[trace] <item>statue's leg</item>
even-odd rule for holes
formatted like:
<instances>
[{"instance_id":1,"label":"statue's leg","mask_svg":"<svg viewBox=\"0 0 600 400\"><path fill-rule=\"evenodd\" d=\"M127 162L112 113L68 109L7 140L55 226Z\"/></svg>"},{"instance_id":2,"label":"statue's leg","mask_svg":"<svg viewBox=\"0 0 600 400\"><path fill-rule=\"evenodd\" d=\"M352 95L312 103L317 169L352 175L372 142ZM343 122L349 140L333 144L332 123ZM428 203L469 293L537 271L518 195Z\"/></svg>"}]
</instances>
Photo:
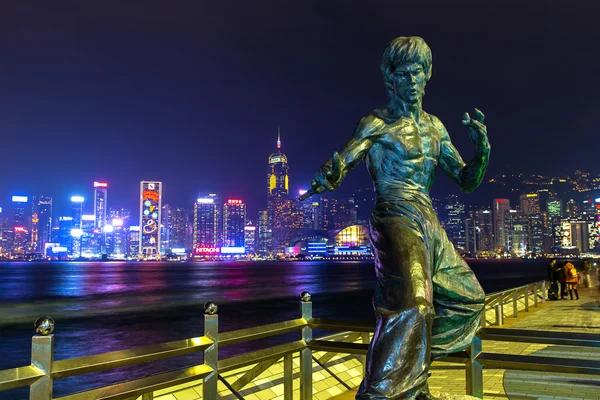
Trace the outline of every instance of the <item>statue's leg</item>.
<instances>
[{"instance_id":1,"label":"statue's leg","mask_svg":"<svg viewBox=\"0 0 600 400\"><path fill-rule=\"evenodd\" d=\"M371 223L370 237L376 257L376 270L377 284L373 302L376 318L376 328L367 357L366 373L356 397L358 399L412 399L425 387L427 379L427 369L431 360L430 345L431 331L434 315L432 303L432 290L430 262L430 253L422 231L423 227L426 223L420 215L406 216L387 216L379 218L374 211Z\"/></svg>"},{"instance_id":2,"label":"statue's leg","mask_svg":"<svg viewBox=\"0 0 600 400\"><path fill-rule=\"evenodd\" d=\"M438 245L436 249L433 278L434 294L434 304L436 312L436 317L433 324L432 347L432 354L434 359L438 359L452 353L466 349L470 345L479 326L485 300L485 294L473 272L448 239L443 229L439 228L437 236Z\"/></svg>"}]
</instances>

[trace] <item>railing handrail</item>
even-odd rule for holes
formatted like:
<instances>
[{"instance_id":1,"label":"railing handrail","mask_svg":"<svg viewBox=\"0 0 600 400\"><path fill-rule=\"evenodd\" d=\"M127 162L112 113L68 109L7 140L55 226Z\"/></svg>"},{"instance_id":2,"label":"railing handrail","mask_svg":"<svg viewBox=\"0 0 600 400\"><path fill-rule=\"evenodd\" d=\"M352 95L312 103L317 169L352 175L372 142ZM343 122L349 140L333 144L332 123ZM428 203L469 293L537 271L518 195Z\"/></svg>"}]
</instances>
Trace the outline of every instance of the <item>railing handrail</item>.
<instances>
[{"instance_id":1,"label":"railing handrail","mask_svg":"<svg viewBox=\"0 0 600 400\"><path fill-rule=\"evenodd\" d=\"M52 370L52 379L59 379L131 365L166 358L202 351L214 344L214 341L205 336L163 343L160 344L115 351L96 355L91 355L55 361Z\"/></svg>"},{"instance_id":2,"label":"railing handrail","mask_svg":"<svg viewBox=\"0 0 600 400\"><path fill-rule=\"evenodd\" d=\"M543 282L547 282L544 280L540 281L534 282L528 284L513 288L490 293L486 294L486 306L488 306L492 304L500 296L506 295L506 294L525 289L528 289Z\"/></svg>"},{"instance_id":3,"label":"railing handrail","mask_svg":"<svg viewBox=\"0 0 600 400\"><path fill-rule=\"evenodd\" d=\"M295 331L300 330L307 326L309 322L302 318L299 319L284 321L271 324L220 333L218 339L219 346L225 346L263 338Z\"/></svg>"}]
</instances>

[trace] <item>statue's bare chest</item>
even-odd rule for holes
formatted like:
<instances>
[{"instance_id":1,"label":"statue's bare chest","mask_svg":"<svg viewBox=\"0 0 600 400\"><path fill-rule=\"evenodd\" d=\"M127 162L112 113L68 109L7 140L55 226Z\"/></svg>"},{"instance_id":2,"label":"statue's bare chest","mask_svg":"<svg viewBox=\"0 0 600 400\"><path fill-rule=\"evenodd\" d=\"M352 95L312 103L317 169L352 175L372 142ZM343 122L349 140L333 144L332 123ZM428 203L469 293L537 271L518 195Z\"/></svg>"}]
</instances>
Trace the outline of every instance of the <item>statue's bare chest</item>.
<instances>
[{"instance_id":1,"label":"statue's bare chest","mask_svg":"<svg viewBox=\"0 0 600 400\"><path fill-rule=\"evenodd\" d=\"M399 121L388 125L386 131L380 136L379 140L381 147L381 151L387 152L390 151L396 154L400 157L406 160L421 158L432 160L437 160L439 155L441 134L437 128L430 123L417 123L411 120L405 119Z\"/></svg>"}]
</instances>

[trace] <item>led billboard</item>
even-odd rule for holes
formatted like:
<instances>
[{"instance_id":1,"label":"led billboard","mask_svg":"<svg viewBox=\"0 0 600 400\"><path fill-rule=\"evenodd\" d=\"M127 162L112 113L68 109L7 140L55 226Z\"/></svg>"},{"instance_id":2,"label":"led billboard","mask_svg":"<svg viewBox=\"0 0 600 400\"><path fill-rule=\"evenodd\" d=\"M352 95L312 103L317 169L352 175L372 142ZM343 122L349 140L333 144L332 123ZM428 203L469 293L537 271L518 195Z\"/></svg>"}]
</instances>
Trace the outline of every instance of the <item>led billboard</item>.
<instances>
[{"instance_id":1,"label":"led billboard","mask_svg":"<svg viewBox=\"0 0 600 400\"><path fill-rule=\"evenodd\" d=\"M140 185L140 251L143 257L157 257L160 253L160 225L161 211L162 183L153 181L142 181Z\"/></svg>"}]
</instances>

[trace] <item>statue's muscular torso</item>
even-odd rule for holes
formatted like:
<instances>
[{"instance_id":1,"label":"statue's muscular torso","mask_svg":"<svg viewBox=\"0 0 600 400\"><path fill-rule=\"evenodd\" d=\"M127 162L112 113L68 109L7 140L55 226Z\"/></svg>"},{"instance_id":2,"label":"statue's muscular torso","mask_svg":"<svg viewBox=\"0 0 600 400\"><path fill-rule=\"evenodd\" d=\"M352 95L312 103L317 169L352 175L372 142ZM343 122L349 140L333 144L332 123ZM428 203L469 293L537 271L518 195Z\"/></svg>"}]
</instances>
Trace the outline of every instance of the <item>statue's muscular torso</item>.
<instances>
[{"instance_id":1,"label":"statue's muscular torso","mask_svg":"<svg viewBox=\"0 0 600 400\"><path fill-rule=\"evenodd\" d=\"M365 158L367 166L378 193L391 190L415 190L428 193L434 181L440 153L440 147L444 132L437 123L437 118L422 111L418 122L405 117L389 117L386 109L376 109L370 117L368 122L374 128L370 135L371 146Z\"/></svg>"}]
</instances>

